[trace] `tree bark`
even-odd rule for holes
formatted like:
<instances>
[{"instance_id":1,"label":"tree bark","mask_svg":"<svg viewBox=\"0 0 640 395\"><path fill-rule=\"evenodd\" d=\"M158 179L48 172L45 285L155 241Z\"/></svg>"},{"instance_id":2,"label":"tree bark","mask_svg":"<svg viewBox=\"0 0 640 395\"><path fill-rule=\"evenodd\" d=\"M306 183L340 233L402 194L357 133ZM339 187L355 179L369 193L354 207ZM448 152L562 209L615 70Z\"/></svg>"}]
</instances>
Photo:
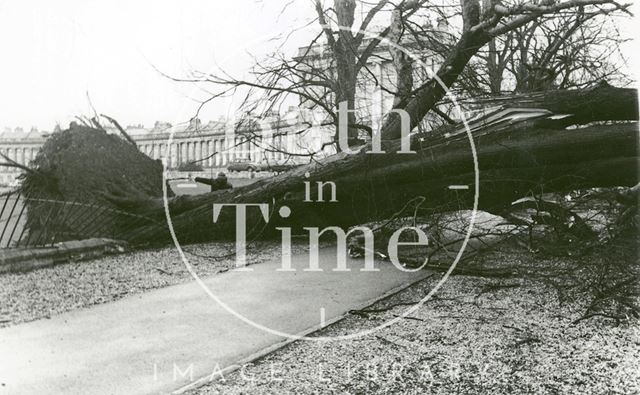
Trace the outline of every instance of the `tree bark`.
<instances>
[{"instance_id":1,"label":"tree bark","mask_svg":"<svg viewBox=\"0 0 640 395\"><path fill-rule=\"evenodd\" d=\"M474 160L466 133L446 138L437 133L412 135L411 148L414 154L400 153L401 141L382 141L382 153L372 154L370 144L354 154L343 152L241 188L192 196L181 196L168 198L168 209L178 239L182 242L196 242L234 238L236 230L235 211L232 207L223 208L217 222L213 224L213 204L263 203L269 205L270 217L267 225L256 207L247 209L248 238L263 237L278 237L277 226L290 226L297 232L303 232L302 227L349 226L390 217L419 195L427 200L420 206L433 212L472 208L475 186ZM516 124L498 129L481 128L473 131L479 169L478 208L498 214L515 199L534 193L569 190L578 188L635 185L638 179L637 91L603 85L593 89L551 92L544 95L522 96L507 102L510 106L541 107L555 112L572 114L573 123L608 120L627 121L613 124L595 124L587 127L570 129L546 128L539 126L546 120ZM135 244L161 244L170 242L163 199L142 200L134 198L111 199L113 204L123 210L150 219L132 224L120 237ZM305 181L311 185L310 196L316 201L318 181L335 183L338 202L305 202ZM291 217L284 219L278 215L278 209L286 204L292 211ZM467 190L449 189L450 185L465 185ZM324 196L331 195L326 188Z\"/></svg>"},{"instance_id":2,"label":"tree bark","mask_svg":"<svg viewBox=\"0 0 640 395\"><path fill-rule=\"evenodd\" d=\"M257 209L247 209L248 238L277 236L276 226L289 226L299 233L302 227L347 226L390 217L417 195L427 198L422 208L436 211L472 208L474 193L474 166L468 140L458 139L424 147L417 139L411 146L418 154L398 154L399 142L389 142L382 145L387 154L368 154L365 149L356 154L336 154L322 163L309 165L270 179L261 180L249 186L232 191L194 196L182 196L171 200L169 208L174 228L181 243L234 238L236 226L234 208L224 208L216 224L212 220L213 203L269 203L272 214L267 225ZM598 125L572 130L545 129L525 131L509 131L479 136L475 142L479 167L479 209L499 213L515 199L533 193L570 190L578 188L635 185L638 179L637 169L638 159L637 151L638 135L637 122L614 125ZM338 202L304 202L304 181L332 181L336 185ZM167 242L167 229L152 226L142 227L131 233L130 242ZM292 215L285 220L278 216L278 208L284 205L291 207ZM467 185L469 190L449 190L449 185ZM157 206L144 214L163 214ZM310 196L317 196L317 188L312 187Z\"/></svg>"}]
</instances>

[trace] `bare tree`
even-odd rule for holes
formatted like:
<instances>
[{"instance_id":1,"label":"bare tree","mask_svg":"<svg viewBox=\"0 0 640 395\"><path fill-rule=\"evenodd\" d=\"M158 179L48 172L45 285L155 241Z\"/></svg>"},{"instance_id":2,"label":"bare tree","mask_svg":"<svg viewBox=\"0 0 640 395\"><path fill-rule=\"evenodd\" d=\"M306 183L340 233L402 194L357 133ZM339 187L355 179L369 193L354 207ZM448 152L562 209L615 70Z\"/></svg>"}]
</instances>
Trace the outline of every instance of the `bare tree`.
<instances>
[{"instance_id":1,"label":"bare tree","mask_svg":"<svg viewBox=\"0 0 640 395\"><path fill-rule=\"evenodd\" d=\"M606 79L610 81L624 84L629 80L620 69L624 59L619 50L621 44L624 40L615 27L615 16L607 9L597 9L587 12L584 7L546 16L489 41L488 45L478 52L473 67L480 70L475 76L477 85L484 93L497 94L508 92L532 92L550 89L562 89L592 85ZM482 5L486 7L491 3L487 1Z\"/></svg>"},{"instance_id":2,"label":"bare tree","mask_svg":"<svg viewBox=\"0 0 640 395\"><path fill-rule=\"evenodd\" d=\"M417 89L414 96L404 107L411 117L411 128L415 127L424 117L446 94L445 88L451 87L462 73L469 62L482 48L496 38L536 22L546 15L552 15L582 7L586 10L594 8L608 14L618 10L626 10L630 5L621 5L614 1L606 0L580 0L529 2L519 2L511 5L501 2L489 6L483 11L479 0L461 0L462 33L447 55L437 72L437 79L432 79ZM400 122L398 117L389 117L382 131L383 138L390 139L400 138Z\"/></svg>"},{"instance_id":3,"label":"bare tree","mask_svg":"<svg viewBox=\"0 0 640 395\"><path fill-rule=\"evenodd\" d=\"M292 97L308 109L320 111L325 118L321 126L338 125L337 106L344 101L350 110L356 109L358 85L368 83L394 96L393 107L406 110L410 115L412 129L419 125L428 113L433 112L450 124L451 119L437 106L449 88L478 93L484 91L483 80L489 85L489 92L500 92L507 73L512 75L518 90L540 90L548 80L559 81L557 86L566 87L576 84L578 74L585 75L596 68L607 54L603 52L595 54L595 47L606 40L598 29L588 23L600 16L627 9L630 5L621 5L613 0L486 1L481 4L480 0L443 1L439 4L416 0L403 0L396 2L381 0L372 4L362 3L369 8L356 25L356 0L335 0L329 9L318 0L314 4L317 22L322 30L293 60L277 53L257 63L251 80L238 80L224 73L199 75L200 79L227 88L245 87L251 90L244 103L245 113L278 113L282 104L291 103ZM414 46L418 52L427 50L438 59L439 66L434 76L416 79L412 60L403 51L384 44L383 40ZM385 50L389 54L395 68L395 77L391 83L380 81L378 75L369 69L369 64ZM349 111L348 124L349 143L358 143L359 133L373 134L372 123L365 117ZM400 138L400 118L392 115L386 117L381 133L384 139ZM388 14L386 27L379 30L373 39L365 33L375 17L379 19L384 12ZM465 69L475 54L486 58L486 73ZM450 26L448 30L425 28L424 19L436 17ZM549 35L545 43L541 43L538 36ZM481 51L487 45L488 51Z\"/></svg>"},{"instance_id":4,"label":"bare tree","mask_svg":"<svg viewBox=\"0 0 640 395\"><path fill-rule=\"evenodd\" d=\"M318 0L313 3L320 31L306 47L302 48L298 56L291 58L276 52L256 63L252 73L254 80L243 80L237 79L224 72L210 74L194 73L194 78L182 81L206 81L226 88L248 88L250 91L242 105L244 114L278 114L283 105L294 100L307 109L319 112L324 119L320 126L338 125L337 106L344 101L350 110L356 110L356 97L359 85L371 82L388 90L369 67L369 60L377 55L378 45L392 31L391 27L385 28L374 37L367 33L371 22L380 14L393 11L398 19L407 19L424 5L425 0L400 1L397 5L387 0L381 0L370 7L356 26L356 0L335 0L332 7L326 7ZM364 122L364 118L351 111L347 118L349 144L360 144L359 135L372 133L371 122Z\"/></svg>"}]
</instances>

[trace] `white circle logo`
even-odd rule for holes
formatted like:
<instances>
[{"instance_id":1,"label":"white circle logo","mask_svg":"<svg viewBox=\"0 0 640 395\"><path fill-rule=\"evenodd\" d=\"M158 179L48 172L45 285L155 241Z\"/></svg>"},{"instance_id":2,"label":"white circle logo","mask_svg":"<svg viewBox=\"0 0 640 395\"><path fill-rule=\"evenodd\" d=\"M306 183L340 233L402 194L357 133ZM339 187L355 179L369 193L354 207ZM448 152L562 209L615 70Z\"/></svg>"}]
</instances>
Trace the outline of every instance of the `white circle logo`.
<instances>
[{"instance_id":1,"label":"white circle logo","mask_svg":"<svg viewBox=\"0 0 640 395\"><path fill-rule=\"evenodd\" d=\"M240 314L217 296L198 275L190 263L177 238L172 222L167 195L167 161L163 160L163 195L166 219L172 239L186 268L194 279L209 297L228 312L249 325L275 335L293 340L326 341L352 339L368 335L387 327L412 314L431 298L447 280L461 259L471 237L476 218L479 192L479 171L476 150L472 134L464 115L454 96L440 78L421 59L406 48L377 35L363 31L364 36L371 39L378 39L384 44L401 51L428 72L428 77L439 84L460 114L468 139L473 160L474 172L474 197L470 220L459 250L450 266L443 276L424 298L395 318L385 322L373 328L345 335L331 337L319 336L311 336L287 333L270 328ZM278 213L282 218L286 218L291 214L291 210L285 206L281 206ZM175 133L172 129L166 146L171 147ZM339 29L352 31L352 28L338 27Z\"/></svg>"}]
</instances>

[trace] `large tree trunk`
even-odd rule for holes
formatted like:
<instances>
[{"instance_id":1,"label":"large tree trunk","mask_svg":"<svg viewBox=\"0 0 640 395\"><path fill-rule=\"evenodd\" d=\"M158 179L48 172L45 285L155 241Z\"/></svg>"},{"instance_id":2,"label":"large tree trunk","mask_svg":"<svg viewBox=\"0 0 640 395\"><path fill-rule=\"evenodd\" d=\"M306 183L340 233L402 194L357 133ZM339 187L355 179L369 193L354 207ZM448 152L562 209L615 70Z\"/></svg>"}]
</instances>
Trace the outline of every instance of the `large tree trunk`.
<instances>
[{"instance_id":1,"label":"large tree trunk","mask_svg":"<svg viewBox=\"0 0 640 395\"><path fill-rule=\"evenodd\" d=\"M401 141L383 141L382 150L387 153L370 154L371 146L365 146L355 155L343 152L282 174L241 188L193 196L172 197L168 199L168 208L177 237L182 243L234 238L236 229L235 210L229 207L223 209L217 222L213 224L213 203L268 203L271 215L267 225L256 207L248 209L247 226L249 238L278 236L277 226L289 226L302 233L302 227L348 226L389 217L401 210L409 201L421 195L426 199L420 208L435 211L472 208L476 188L473 155L466 133L447 138L432 133L412 136L411 145L414 154L398 153ZM563 129L541 127L541 120L493 129L483 128L473 131L479 169L478 208L498 213L517 198L533 193L568 190L578 188L635 185L638 179L638 131L636 122L600 123L581 128ZM574 123L611 119L633 121L638 117L636 91L602 86L592 90L557 92L508 104L544 107L554 112L567 113L572 111ZM136 215L136 222L129 224L119 236L135 244L160 244L170 242L163 200L136 197L128 198L113 192L102 196L123 211ZM317 195L316 181L334 182L337 190L337 202L305 202L305 182L310 182L313 201ZM291 208L292 214L286 219L279 218L278 209L285 205ZM468 190L450 189L449 185L467 185ZM142 215L150 221L139 221ZM327 187L324 196L331 196ZM95 159L87 155L86 161Z\"/></svg>"},{"instance_id":2,"label":"large tree trunk","mask_svg":"<svg viewBox=\"0 0 640 395\"><path fill-rule=\"evenodd\" d=\"M232 208L224 209L217 223L212 223L212 203L269 203L274 213L282 204L292 208L292 215L286 221L274 214L266 228L257 208L248 210L247 227L264 236L272 235L276 226L291 226L296 229L305 226L348 226L391 216L413 198L423 196L427 199L422 208L442 209L471 208L474 194L474 168L468 141L460 140L422 148L417 145L418 154L368 154L363 151L352 155L340 154L321 164L312 165L233 191L172 199L170 209L173 225L180 240L184 243L235 237L235 214ZM517 198L533 193L569 190L577 188L634 185L638 181L637 123L602 125L572 130L541 130L481 136L476 142L479 167L479 209L499 212ZM337 187L337 202L305 203L303 185L307 181L333 181ZM140 242L166 240L166 229L142 229L131 239ZM448 185L469 185L469 190L449 190ZM397 143L383 145L391 152L399 147ZM308 179L304 175L306 171L312 174ZM316 196L316 189L312 187L312 196Z\"/></svg>"},{"instance_id":3,"label":"large tree trunk","mask_svg":"<svg viewBox=\"0 0 640 395\"><path fill-rule=\"evenodd\" d=\"M468 139L463 135L448 139L426 135L413 137L411 147L417 154L399 154L400 141L384 141L382 147L386 154L371 154L369 145L355 154L340 153L324 160L236 190L195 196L184 196L171 199L169 209L176 233L180 242L192 242L235 237L235 209L225 208L215 225L212 219L212 203L269 203L272 214L267 225L256 207L248 210L249 237L277 235L276 226L290 226L299 231L306 226L348 226L391 216L417 195L427 198L422 207L435 210L472 208L475 184L473 158ZM612 124L601 124L571 129L541 128L539 124L524 123L494 132L480 130L474 139L480 172L478 208L498 213L517 198L533 193L570 190L577 188L635 185L638 179L638 130L636 121ZM534 98L522 106L536 105L564 113L574 109L574 123L612 118L618 120L634 120L638 117L636 91L602 86L592 90L557 92ZM338 202L304 203L304 181L310 181L312 188L311 196L317 196L315 181L332 181L336 185ZM167 229L149 226L136 229L129 238L133 242L168 241ZM141 213L161 219L164 215L161 205L156 201ZM278 216L278 208L284 205L292 208L292 215L285 220ZM469 190L450 190L449 185L468 185Z\"/></svg>"},{"instance_id":4,"label":"large tree trunk","mask_svg":"<svg viewBox=\"0 0 640 395\"><path fill-rule=\"evenodd\" d=\"M436 74L441 82L438 82L433 79L416 90L415 97L408 101L406 105L403 109L409 114L411 123L411 129L415 128L431 109L445 96L446 92L443 85L447 88L452 86L464 69L469 61L490 39L488 35L482 32L477 32L473 33L465 31L442 64ZM382 138L389 140L398 139L401 135L401 120L399 116L389 116L381 131Z\"/></svg>"},{"instance_id":5,"label":"large tree trunk","mask_svg":"<svg viewBox=\"0 0 640 395\"><path fill-rule=\"evenodd\" d=\"M348 110L355 110L355 96L357 80L357 72L356 67L357 61L354 49L358 47L354 35L349 29L353 25L356 5L355 0L336 0L334 4L340 28L337 33L338 38L336 41L333 49L337 75L337 82L335 96L335 105L337 109L341 102L346 102ZM355 114L351 111L347 112L347 138L348 142L355 143L358 136L358 128L354 126L356 122ZM334 139L336 143L340 140L337 127ZM343 148L340 144L336 144L338 152Z\"/></svg>"}]
</instances>

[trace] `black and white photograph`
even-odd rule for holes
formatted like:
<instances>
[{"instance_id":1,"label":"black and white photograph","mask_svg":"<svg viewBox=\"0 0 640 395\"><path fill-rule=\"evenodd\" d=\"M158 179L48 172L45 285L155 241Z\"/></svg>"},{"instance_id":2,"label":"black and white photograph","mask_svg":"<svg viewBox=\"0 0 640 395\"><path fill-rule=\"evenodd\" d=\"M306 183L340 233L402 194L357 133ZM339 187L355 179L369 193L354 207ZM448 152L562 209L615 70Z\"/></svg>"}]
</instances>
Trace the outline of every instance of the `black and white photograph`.
<instances>
[{"instance_id":1,"label":"black and white photograph","mask_svg":"<svg viewBox=\"0 0 640 395\"><path fill-rule=\"evenodd\" d=\"M638 88L640 49L639 7L631 0L0 0L0 395L315 394L640 394L640 147Z\"/></svg>"}]
</instances>

